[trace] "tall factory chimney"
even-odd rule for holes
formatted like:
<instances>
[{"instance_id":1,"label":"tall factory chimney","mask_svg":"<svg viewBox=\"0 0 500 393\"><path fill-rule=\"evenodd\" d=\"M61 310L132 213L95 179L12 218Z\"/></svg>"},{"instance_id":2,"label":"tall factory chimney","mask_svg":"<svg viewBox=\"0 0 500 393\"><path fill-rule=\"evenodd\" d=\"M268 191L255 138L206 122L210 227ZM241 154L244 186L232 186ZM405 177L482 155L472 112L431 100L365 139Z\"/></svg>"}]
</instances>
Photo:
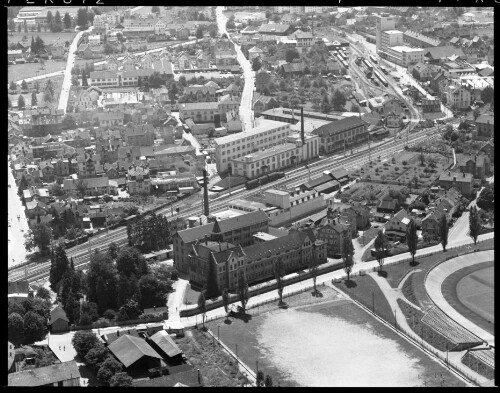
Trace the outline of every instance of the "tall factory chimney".
<instances>
[{"instance_id":1,"label":"tall factory chimney","mask_svg":"<svg viewBox=\"0 0 500 393\"><path fill-rule=\"evenodd\" d=\"M204 186L204 214L207 218L209 215L209 208L208 189L208 181L207 172L204 168L203 172Z\"/></svg>"},{"instance_id":2,"label":"tall factory chimney","mask_svg":"<svg viewBox=\"0 0 500 393\"><path fill-rule=\"evenodd\" d=\"M304 122L303 111L303 107L301 107L301 139L303 144L305 143L304 128Z\"/></svg>"}]
</instances>

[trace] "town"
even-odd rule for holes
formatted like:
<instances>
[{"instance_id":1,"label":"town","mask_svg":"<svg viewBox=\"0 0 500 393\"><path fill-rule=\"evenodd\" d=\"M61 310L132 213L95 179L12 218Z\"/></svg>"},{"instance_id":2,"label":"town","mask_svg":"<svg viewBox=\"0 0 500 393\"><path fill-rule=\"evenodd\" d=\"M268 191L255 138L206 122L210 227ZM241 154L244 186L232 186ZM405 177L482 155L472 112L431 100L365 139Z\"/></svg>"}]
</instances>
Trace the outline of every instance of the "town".
<instances>
[{"instance_id":1,"label":"town","mask_svg":"<svg viewBox=\"0 0 500 393\"><path fill-rule=\"evenodd\" d=\"M8 6L8 15L8 364L8 386L266 386L496 386L494 338L494 72L493 7L205 6Z\"/></svg>"}]
</instances>

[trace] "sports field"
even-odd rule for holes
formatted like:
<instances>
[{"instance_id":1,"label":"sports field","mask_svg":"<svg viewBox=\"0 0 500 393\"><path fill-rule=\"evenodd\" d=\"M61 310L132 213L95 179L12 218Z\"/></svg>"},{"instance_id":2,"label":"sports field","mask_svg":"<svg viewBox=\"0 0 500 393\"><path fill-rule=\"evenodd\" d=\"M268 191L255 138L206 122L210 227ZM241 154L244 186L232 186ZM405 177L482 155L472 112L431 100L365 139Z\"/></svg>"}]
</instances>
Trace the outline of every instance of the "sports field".
<instances>
[{"instance_id":1,"label":"sports field","mask_svg":"<svg viewBox=\"0 0 500 393\"><path fill-rule=\"evenodd\" d=\"M481 328L494 335L494 272L493 261L489 261L461 269L453 273L444 280L441 289L443 295L447 302L458 312Z\"/></svg>"},{"instance_id":2,"label":"sports field","mask_svg":"<svg viewBox=\"0 0 500 393\"><path fill-rule=\"evenodd\" d=\"M457 285L457 294L458 298L466 307L475 312L484 318L494 323L494 271L492 266L469 274L460 280Z\"/></svg>"},{"instance_id":3,"label":"sports field","mask_svg":"<svg viewBox=\"0 0 500 393\"><path fill-rule=\"evenodd\" d=\"M252 314L252 318L247 322L235 318L230 325L221 320L211 322L207 325L234 353L238 344L238 357L254 371L258 368L272 377L275 387L279 381L280 386L392 386L396 387L417 386L464 386L463 382L417 348L349 300L332 291L325 291L323 299L315 304L298 306L287 309L277 309L257 315Z\"/></svg>"}]
</instances>

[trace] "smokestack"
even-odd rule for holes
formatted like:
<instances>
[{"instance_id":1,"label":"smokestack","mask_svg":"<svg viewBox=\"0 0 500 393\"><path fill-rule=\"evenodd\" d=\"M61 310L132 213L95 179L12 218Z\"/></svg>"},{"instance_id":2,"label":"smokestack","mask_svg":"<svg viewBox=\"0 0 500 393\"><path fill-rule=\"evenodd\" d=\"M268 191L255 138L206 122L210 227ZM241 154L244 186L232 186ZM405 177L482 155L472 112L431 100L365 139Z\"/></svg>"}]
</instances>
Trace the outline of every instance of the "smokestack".
<instances>
[{"instance_id":1,"label":"smokestack","mask_svg":"<svg viewBox=\"0 0 500 393\"><path fill-rule=\"evenodd\" d=\"M304 128L303 110L303 107L301 107L301 139L303 144L305 143Z\"/></svg>"},{"instance_id":2,"label":"smokestack","mask_svg":"<svg viewBox=\"0 0 500 393\"><path fill-rule=\"evenodd\" d=\"M207 172L204 168L203 172L204 184L204 213L207 217L208 219L209 213L209 209L208 190L208 183Z\"/></svg>"}]
</instances>

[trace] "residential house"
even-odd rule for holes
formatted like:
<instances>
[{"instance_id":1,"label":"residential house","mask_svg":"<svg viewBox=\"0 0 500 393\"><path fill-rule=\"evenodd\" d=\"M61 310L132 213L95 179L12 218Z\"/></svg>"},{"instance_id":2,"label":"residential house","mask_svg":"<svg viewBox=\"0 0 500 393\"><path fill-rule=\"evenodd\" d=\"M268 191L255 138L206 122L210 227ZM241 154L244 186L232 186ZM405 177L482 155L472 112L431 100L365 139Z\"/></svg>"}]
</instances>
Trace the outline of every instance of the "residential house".
<instances>
[{"instance_id":1,"label":"residential house","mask_svg":"<svg viewBox=\"0 0 500 393\"><path fill-rule=\"evenodd\" d=\"M445 92L448 105L453 109L464 110L469 110L471 103L471 93L470 89L465 86L448 86Z\"/></svg>"},{"instance_id":2,"label":"residential house","mask_svg":"<svg viewBox=\"0 0 500 393\"><path fill-rule=\"evenodd\" d=\"M200 102L198 103L185 103L179 104L179 118L182 120L189 118L193 119L194 122L199 123L206 123L215 121L215 116L219 114L219 103L215 102Z\"/></svg>"},{"instance_id":3,"label":"residential house","mask_svg":"<svg viewBox=\"0 0 500 393\"><path fill-rule=\"evenodd\" d=\"M314 36L310 33L312 32L304 32L300 30L299 30L294 33L290 36L293 37L296 41L297 39L297 47L308 47L312 46L314 38Z\"/></svg>"},{"instance_id":4,"label":"residential house","mask_svg":"<svg viewBox=\"0 0 500 393\"><path fill-rule=\"evenodd\" d=\"M370 209L366 206L359 204L354 204L346 209L342 210L341 214L349 217L349 221L354 224L357 230L364 230L368 227L370 223L369 218L370 220Z\"/></svg>"},{"instance_id":5,"label":"residential house","mask_svg":"<svg viewBox=\"0 0 500 393\"><path fill-rule=\"evenodd\" d=\"M438 180L439 182L439 186L444 188L446 191L452 187L456 188L461 194L466 195L470 195L472 191L473 175L469 173L461 172L463 173L458 172L444 171L440 176Z\"/></svg>"},{"instance_id":6,"label":"residential house","mask_svg":"<svg viewBox=\"0 0 500 393\"><path fill-rule=\"evenodd\" d=\"M494 147L493 140L490 140L484 144L480 149L480 153L484 153L490 159L491 163L494 163Z\"/></svg>"},{"instance_id":7,"label":"residential house","mask_svg":"<svg viewBox=\"0 0 500 393\"><path fill-rule=\"evenodd\" d=\"M422 113L436 113L441 112L441 101L437 99L422 99L421 102L421 107Z\"/></svg>"},{"instance_id":8,"label":"residential house","mask_svg":"<svg viewBox=\"0 0 500 393\"><path fill-rule=\"evenodd\" d=\"M263 50L255 46L248 50L249 56L249 60L253 62L254 58L261 57L263 57L262 56L264 52Z\"/></svg>"},{"instance_id":9,"label":"residential house","mask_svg":"<svg viewBox=\"0 0 500 393\"><path fill-rule=\"evenodd\" d=\"M275 98L271 96L266 96L258 93L254 93L252 99L252 108L256 117L260 116L260 113L267 110L278 107L279 105Z\"/></svg>"},{"instance_id":10,"label":"residential house","mask_svg":"<svg viewBox=\"0 0 500 393\"><path fill-rule=\"evenodd\" d=\"M458 163L458 167L461 172L469 173L473 175L474 178L478 179L485 180L486 176L490 176L490 161L487 155L479 154L481 155L469 156L461 157L461 159Z\"/></svg>"},{"instance_id":11,"label":"residential house","mask_svg":"<svg viewBox=\"0 0 500 393\"><path fill-rule=\"evenodd\" d=\"M475 123L476 127L475 134L475 138L481 140L488 140L494 136L494 114L482 114L476 119Z\"/></svg>"},{"instance_id":12,"label":"residential house","mask_svg":"<svg viewBox=\"0 0 500 393\"><path fill-rule=\"evenodd\" d=\"M124 114L123 112L94 112L92 115L92 122L98 121L100 127L113 126L123 126Z\"/></svg>"},{"instance_id":13,"label":"residential house","mask_svg":"<svg viewBox=\"0 0 500 393\"><path fill-rule=\"evenodd\" d=\"M397 210L399 209L399 203L397 199L394 199L390 198L388 194L386 196L382 198L382 199L377 206L377 212L382 213L393 213Z\"/></svg>"},{"instance_id":14,"label":"residential house","mask_svg":"<svg viewBox=\"0 0 500 393\"><path fill-rule=\"evenodd\" d=\"M368 141L368 123L356 116L353 116L333 121L332 122L321 126L312 131L312 134L320 136L320 154L324 154L343 149L347 146L351 146Z\"/></svg>"},{"instance_id":15,"label":"residential house","mask_svg":"<svg viewBox=\"0 0 500 393\"><path fill-rule=\"evenodd\" d=\"M427 81L431 79L436 72L432 66L428 64L425 64L421 62L419 62L413 66L409 66L413 69L411 71L414 77L418 80L424 82L422 81Z\"/></svg>"},{"instance_id":16,"label":"residential house","mask_svg":"<svg viewBox=\"0 0 500 393\"><path fill-rule=\"evenodd\" d=\"M282 65L281 65L279 70L282 75L287 76L299 76L303 74L306 67L305 63L297 63L293 62L295 63L286 63Z\"/></svg>"},{"instance_id":17,"label":"residential house","mask_svg":"<svg viewBox=\"0 0 500 393\"><path fill-rule=\"evenodd\" d=\"M440 238L439 237L440 225L439 225L442 214L438 211L432 211L425 216L422 220L422 237L427 240L436 239Z\"/></svg>"},{"instance_id":18,"label":"residential house","mask_svg":"<svg viewBox=\"0 0 500 393\"><path fill-rule=\"evenodd\" d=\"M288 35L293 32L291 30L291 26L287 24L285 24L267 23L269 24L262 24L258 30L259 34L266 35L288 36Z\"/></svg>"},{"instance_id":19,"label":"residential house","mask_svg":"<svg viewBox=\"0 0 500 393\"><path fill-rule=\"evenodd\" d=\"M396 240L405 241L407 228L411 220L411 218L405 209L402 209L397 213L386 223L385 228L385 234L389 240Z\"/></svg>"},{"instance_id":20,"label":"residential house","mask_svg":"<svg viewBox=\"0 0 500 393\"><path fill-rule=\"evenodd\" d=\"M133 166L128 169L127 174L127 190L130 195L137 194L149 194L150 192L151 182L149 172L149 168L145 168L140 166Z\"/></svg>"},{"instance_id":21,"label":"residential house","mask_svg":"<svg viewBox=\"0 0 500 393\"><path fill-rule=\"evenodd\" d=\"M146 125L141 126L137 125L132 126L134 127L127 127L125 130L125 138L128 146L153 146L156 135L153 128Z\"/></svg>"},{"instance_id":22,"label":"residential house","mask_svg":"<svg viewBox=\"0 0 500 393\"><path fill-rule=\"evenodd\" d=\"M343 245L343 238L346 232L351 231L355 226L351 226L351 223L344 218L337 215L336 217L333 210L330 206L327 210L327 215L320 223L317 229L316 238L326 243L326 255L329 257L338 257L342 255Z\"/></svg>"},{"instance_id":23,"label":"residential house","mask_svg":"<svg viewBox=\"0 0 500 393\"><path fill-rule=\"evenodd\" d=\"M108 177L98 177L94 178L89 178L83 179L83 183L86 187L85 192L85 196L115 195L117 194L117 186L116 182L112 180L110 181ZM65 192L71 195L77 195L79 191L76 186L78 180L72 179L64 179L63 185Z\"/></svg>"}]
</instances>

